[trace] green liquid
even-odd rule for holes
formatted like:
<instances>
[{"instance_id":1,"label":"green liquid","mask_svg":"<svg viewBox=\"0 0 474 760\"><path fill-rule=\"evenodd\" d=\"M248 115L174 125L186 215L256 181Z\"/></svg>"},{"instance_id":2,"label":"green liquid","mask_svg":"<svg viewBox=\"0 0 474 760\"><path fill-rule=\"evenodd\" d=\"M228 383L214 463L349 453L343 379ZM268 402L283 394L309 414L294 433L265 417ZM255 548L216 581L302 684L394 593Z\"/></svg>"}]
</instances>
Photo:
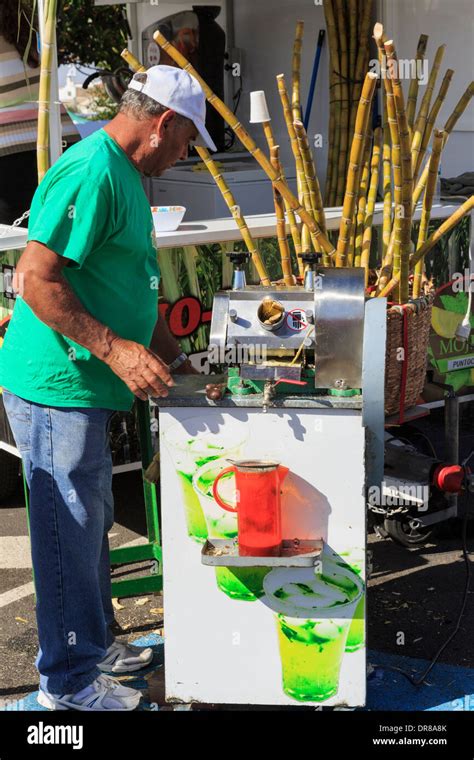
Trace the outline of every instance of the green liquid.
<instances>
[{"instance_id":1,"label":"green liquid","mask_svg":"<svg viewBox=\"0 0 474 760\"><path fill-rule=\"evenodd\" d=\"M295 618L289 619L279 613L277 617L278 632L284 692L298 701L323 701L337 694L339 683L339 674L349 625L329 619L317 620L303 620L298 625Z\"/></svg>"},{"instance_id":2,"label":"green liquid","mask_svg":"<svg viewBox=\"0 0 474 760\"><path fill-rule=\"evenodd\" d=\"M357 606L352 623L350 627L347 639L346 648L346 652L353 652L358 650L365 644L365 592ZM355 575L360 576L362 569L362 562L360 561L347 565L340 562L336 563L343 567L349 567Z\"/></svg>"},{"instance_id":3,"label":"green liquid","mask_svg":"<svg viewBox=\"0 0 474 760\"><path fill-rule=\"evenodd\" d=\"M177 469L177 473L182 487L185 515L187 525L188 535L199 543L204 543L209 534L204 514L199 499L194 490L192 480L195 473L202 466L207 463L218 459L220 455L216 454L207 457L199 456L195 459L192 472L187 472ZM217 448L210 445L209 448Z\"/></svg>"},{"instance_id":4,"label":"green liquid","mask_svg":"<svg viewBox=\"0 0 474 760\"><path fill-rule=\"evenodd\" d=\"M338 692L340 670L352 619L338 614L338 608L346 608L350 602L359 605L360 586L354 572L353 578L328 570L315 578L310 578L305 582L289 582L276 589L272 595L284 605L276 618L282 671L283 689L286 694L299 701L325 701ZM289 604L296 616L284 609Z\"/></svg>"},{"instance_id":5,"label":"green liquid","mask_svg":"<svg viewBox=\"0 0 474 760\"><path fill-rule=\"evenodd\" d=\"M237 525L236 520L229 519L230 515L222 510L222 516L217 518L209 514L205 515L198 496L193 486L193 475L204 465L222 457L224 450L220 447L210 445L208 449L214 449L219 453L209 456L196 456L192 472L187 472L177 469L182 490L186 521L189 536L198 543L204 543L208 536L216 538L232 539L237 536ZM263 585L263 579L271 568L255 567L247 567L243 568L215 567L217 587L231 599L245 601L255 601L264 594ZM213 499L213 486L217 473L211 468L206 472L202 473L198 480L198 487L203 496ZM192 447L192 439L187 443ZM232 477L230 473L223 479Z\"/></svg>"},{"instance_id":6,"label":"green liquid","mask_svg":"<svg viewBox=\"0 0 474 760\"><path fill-rule=\"evenodd\" d=\"M183 501L187 526L188 535L196 541L200 543L204 543L208 535L207 527L204 515L198 498L192 486L192 476L177 470L181 485L183 494Z\"/></svg>"},{"instance_id":7,"label":"green liquid","mask_svg":"<svg viewBox=\"0 0 474 760\"><path fill-rule=\"evenodd\" d=\"M365 594L364 594L358 604L354 616L352 623L349 630L346 646L346 652L354 652L361 648L365 642Z\"/></svg>"},{"instance_id":8,"label":"green liquid","mask_svg":"<svg viewBox=\"0 0 474 760\"><path fill-rule=\"evenodd\" d=\"M237 517L226 512L222 508L218 508L219 517L215 517L215 512L211 513L211 509L205 510L205 517L208 528L209 536L215 538L234 539L237 535ZM215 504L213 497L213 486L219 470L215 469L209 469L201 474L196 484L199 491L206 497L211 500L213 505ZM221 478L224 481L232 477L232 473L228 473Z\"/></svg>"},{"instance_id":9,"label":"green liquid","mask_svg":"<svg viewBox=\"0 0 474 760\"><path fill-rule=\"evenodd\" d=\"M232 599L244 601L254 601L263 596L264 592L263 585L263 579L270 571L271 567L215 567L218 588Z\"/></svg>"}]
</instances>

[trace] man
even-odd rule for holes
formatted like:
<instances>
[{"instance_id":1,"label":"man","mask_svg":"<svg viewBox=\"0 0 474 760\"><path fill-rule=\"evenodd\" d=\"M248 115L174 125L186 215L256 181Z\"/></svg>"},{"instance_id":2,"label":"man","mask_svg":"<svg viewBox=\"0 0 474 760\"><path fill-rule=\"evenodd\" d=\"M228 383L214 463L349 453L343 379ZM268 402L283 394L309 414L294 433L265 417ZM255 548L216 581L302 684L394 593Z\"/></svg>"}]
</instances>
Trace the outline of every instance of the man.
<instances>
[{"instance_id":1,"label":"man","mask_svg":"<svg viewBox=\"0 0 474 760\"><path fill-rule=\"evenodd\" d=\"M159 277L150 206L142 187L140 175L157 176L187 156L189 143L200 136L211 150L216 149L205 127L205 98L199 83L179 68L155 65L144 74L136 74L122 100L119 114L104 128L69 149L48 172L32 200L27 246L17 266L16 287L19 293L0 355L0 382L4 389L4 405L23 461L30 492L30 529L37 602L39 649L36 664L40 674L39 703L50 709L129 710L136 708L141 694L102 672L128 672L148 665L153 654L115 642L109 628L113 617L107 533L113 524L112 473L107 427L115 410L130 410L134 397L165 396L173 382L169 371L194 372L163 320L157 321L157 284Z\"/></svg>"}]
</instances>

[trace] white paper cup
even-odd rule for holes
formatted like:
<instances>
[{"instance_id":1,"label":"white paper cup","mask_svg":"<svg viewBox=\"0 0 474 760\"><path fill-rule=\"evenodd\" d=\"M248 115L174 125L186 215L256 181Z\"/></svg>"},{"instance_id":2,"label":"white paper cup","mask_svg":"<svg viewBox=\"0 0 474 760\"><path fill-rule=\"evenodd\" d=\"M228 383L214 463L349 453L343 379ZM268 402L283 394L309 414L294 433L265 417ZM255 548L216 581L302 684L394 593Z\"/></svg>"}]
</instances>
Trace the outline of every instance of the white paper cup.
<instances>
[{"instance_id":1,"label":"white paper cup","mask_svg":"<svg viewBox=\"0 0 474 760\"><path fill-rule=\"evenodd\" d=\"M254 91L250 93L250 123L261 123L270 121L270 117L266 101L265 93L262 91Z\"/></svg>"}]
</instances>

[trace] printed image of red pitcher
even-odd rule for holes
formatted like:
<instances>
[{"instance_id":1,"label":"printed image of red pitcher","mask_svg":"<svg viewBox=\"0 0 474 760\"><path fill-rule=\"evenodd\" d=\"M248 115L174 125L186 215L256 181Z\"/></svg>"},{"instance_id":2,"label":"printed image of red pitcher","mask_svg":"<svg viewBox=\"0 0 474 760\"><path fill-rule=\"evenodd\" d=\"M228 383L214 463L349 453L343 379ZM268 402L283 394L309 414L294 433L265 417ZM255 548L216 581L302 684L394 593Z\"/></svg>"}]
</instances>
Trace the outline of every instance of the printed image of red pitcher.
<instances>
[{"instance_id":1,"label":"printed image of red pitcher","mask_svg":"<svg viewBox=\"0 0 474 760\"><path fill-rule=\"evenodd\" d=\"M213 496L218 505L229 512L237 512L239 555L244 556L277 556L281 553L282 543L281 512L281 486L290 469L276 462L263 460L228 460L232 465L219 473L213 484ZM223 501L218 492L219 481L226 473L234 473L236 482L236 504L232 505Z\"/></svg>"}]
</instances>

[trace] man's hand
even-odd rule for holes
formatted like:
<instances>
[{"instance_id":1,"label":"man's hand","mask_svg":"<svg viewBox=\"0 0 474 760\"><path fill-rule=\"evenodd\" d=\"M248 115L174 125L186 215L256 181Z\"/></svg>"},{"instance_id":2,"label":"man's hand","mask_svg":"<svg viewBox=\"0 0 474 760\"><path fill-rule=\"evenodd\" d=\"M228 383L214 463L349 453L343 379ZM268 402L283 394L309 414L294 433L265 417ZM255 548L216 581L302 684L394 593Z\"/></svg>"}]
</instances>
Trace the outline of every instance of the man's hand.
<instances>
[{"instance_id":1,"label":"man's hand","mask_svg":"<svg viewBox=\"0 0 474 760\"><path fill-rule=\"evenodd\" d=\"M148 396L163 397L168 395L167 386L171 388L174 384L166 364L162 360L141 344L117 337L113 337L110 350L104 361L138 398L146 401Z\"/></svg>"}]
</instances>

